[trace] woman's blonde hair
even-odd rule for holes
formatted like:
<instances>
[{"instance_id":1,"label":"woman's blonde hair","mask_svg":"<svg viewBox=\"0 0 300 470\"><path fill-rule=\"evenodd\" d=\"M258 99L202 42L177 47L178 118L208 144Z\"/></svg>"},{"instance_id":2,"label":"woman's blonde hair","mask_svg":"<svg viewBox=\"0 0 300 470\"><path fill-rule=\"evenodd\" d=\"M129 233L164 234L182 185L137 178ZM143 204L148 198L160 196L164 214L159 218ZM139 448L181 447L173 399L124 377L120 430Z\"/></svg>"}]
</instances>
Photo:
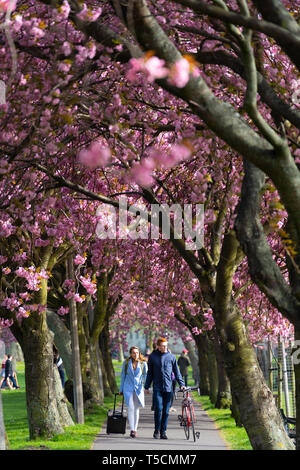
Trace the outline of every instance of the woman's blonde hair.
<instances>
[{"instance_id":1,"label":"woman's blonde hair","mask_svg":"<svg viewBox=\"0 0 300 470\"><path fill-rule=\"evenodd\" d=\"M139 352L139 359L137 359L141 362L142 362L146 360L142 353L141 352L139 348L140 347L134 346L132 346L129 351L131 357L131 354L133 349L137 349Z\"/></svg>"}]
</instances>

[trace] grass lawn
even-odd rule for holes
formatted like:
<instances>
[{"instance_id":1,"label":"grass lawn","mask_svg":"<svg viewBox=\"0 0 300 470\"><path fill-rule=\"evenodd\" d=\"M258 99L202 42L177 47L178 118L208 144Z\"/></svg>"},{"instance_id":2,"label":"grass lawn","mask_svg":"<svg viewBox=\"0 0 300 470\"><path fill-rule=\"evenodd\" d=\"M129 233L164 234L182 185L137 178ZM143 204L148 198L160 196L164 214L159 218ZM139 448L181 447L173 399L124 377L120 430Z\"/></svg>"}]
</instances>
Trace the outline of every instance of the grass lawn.
<instances>
[{"instance_id":1,"label":"grass lawn","mask_svg":"<svg viewBox=\"0 0 300 470\"><path fill-rule=\"evenodd\" d=\"M213 419L217 428L219 429L222 436L231 450L253 450L249 440L246 432L244 428L236 427L235 420L231 416L231 411L227 409L217 409L213 407L208 396L198 396L197 393L193 393L195 401L199 401L201 403L202 407L207 413L209 417Z\"/></svg>"},{"instance_id":2,"label":"grass lawn","mask_svg":"<svg viewBox=\"0 0 300 470\"><path fill-rule=\"evenodd\" d=\"M113 407L113 398L105 398L104 402L104 406L95 407L91 410L85 413L85 423L67 427L64 434L58 435L49 440L38 440L30 441L29 437L27 417L25 388L24 375L24 365L19 363L17 368L18 380L21 389L15 390L6 389L2 391L2 400L5 426L9 441L11 450L18 450L33 447L45 447L52 450L89 450L92 444L106 419L108 409Z\"/></svg>"},{"instance_id":3,"label":"grass lawn","mask_svg":"<svg viewBox=\"0 0 300 470\"><path fill-rule=\"evenodd\" d=\"M38 440L30 441L29 437L27 417L25 388L24 369L23 363L18 363L17 371L18 375L18 382L22 389L14 390L5 390L1 391L5 425L10 445L10 450L20 450L25 448L38 447L54 450L90 450L92 444L106 419L108 409L113 407L113 398L105 398L103 406L94 407L93 409L85 413L85 423L67 427L64 434L58 435L49 440ZM208 397L203 396L199 398L195 392L195 399L200 401L203 408L215 422L217 426L231 450L248 450L252 449L244 428L237 428L229 410L217 410L211 404ZM116 382L119 387L122 364L117 361L113 361L116 373ZM189 374L188 385L193 386L194 384L191 373L191 369L189 369Z\"/></svg>"}]
</instances>

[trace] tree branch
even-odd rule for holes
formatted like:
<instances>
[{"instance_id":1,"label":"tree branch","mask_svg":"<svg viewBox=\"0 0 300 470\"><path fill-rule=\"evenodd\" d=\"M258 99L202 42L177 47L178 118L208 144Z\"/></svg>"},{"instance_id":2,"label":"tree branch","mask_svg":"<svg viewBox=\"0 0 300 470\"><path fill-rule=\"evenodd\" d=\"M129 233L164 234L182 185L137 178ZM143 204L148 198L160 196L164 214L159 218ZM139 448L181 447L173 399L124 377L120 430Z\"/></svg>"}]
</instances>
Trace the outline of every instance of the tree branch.
<instances>
[{"instance_id":1,"label":"tree branch","mask_svg":"<svg viewBox=\"0 0 300 470\"><path fill-rule=\"evenodd\" d=\"M260 210L260 193L265 181L265 175L257 168L244 159L244 164L245 174L242 187L241 199L238 210L235 226L236 233L243 250L247 256L250 274L252 279L257 285L267 296L271 303L293 323L297 321L300 304L292 294L291 289L283 277L279 267L273 258L271 250L266 238L259 214Z\"/></svg>"}]
</instances>

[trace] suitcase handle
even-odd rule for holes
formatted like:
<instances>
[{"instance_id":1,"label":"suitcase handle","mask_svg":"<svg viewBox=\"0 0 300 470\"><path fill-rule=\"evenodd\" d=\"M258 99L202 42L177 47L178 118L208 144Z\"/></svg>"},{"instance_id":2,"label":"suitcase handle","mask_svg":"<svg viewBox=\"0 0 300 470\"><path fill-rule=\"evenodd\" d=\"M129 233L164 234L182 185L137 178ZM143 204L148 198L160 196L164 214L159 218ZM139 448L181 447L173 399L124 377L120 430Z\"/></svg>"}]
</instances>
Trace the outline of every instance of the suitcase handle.
<instances>
[{"instance_id":1,"label":"suitcase handle","mask_svg":"<svg viewBox=\"0 0 300 470\"><path fill-rule=\"evenodd\" d=\"M114 396L115 394L114 403L114 413L115 411L116 403L116 399L119 394L120 393L115 393ZM122 411L121 411L123 415L124 400L124 393L122 396Z\"/></svg>"}]
</instances>

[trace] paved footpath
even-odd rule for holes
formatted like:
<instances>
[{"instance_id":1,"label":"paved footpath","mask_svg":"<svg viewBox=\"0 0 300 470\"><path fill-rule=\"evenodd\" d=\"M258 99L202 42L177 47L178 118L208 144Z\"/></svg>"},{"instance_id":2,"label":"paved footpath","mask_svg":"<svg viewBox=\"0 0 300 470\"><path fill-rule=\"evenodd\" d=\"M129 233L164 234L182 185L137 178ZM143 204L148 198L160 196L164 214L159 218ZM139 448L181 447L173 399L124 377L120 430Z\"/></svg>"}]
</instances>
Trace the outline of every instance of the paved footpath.
<instances>
[{"instance_id":1,"label":"paved footpath","mask_svg":"<svg viewBox=\"0 0 300 470\"><path fill-rule=\"evenodd\" d=\"M200 431L200 437L194 443L193 439L186 440L183 427L181 428L177 417L180 413L181 395L172 403L176 411L169 414L168 427L167 432L168 440L153 439L154 423L154 414L151 410L152 395L145 395L145 408L140 408L140 415L139 426L136 439L130 438L129 433L130 432L127 419L126 435L114 434L106 435L106 422L103 426L92 447L92 450L157 450L167 450L171 451L184 450L229 450L214 423L202 409L199 403L194 402L194 406L197 423L195 427L196 431ZM123 408L126 409L126 404Z\"/></svg>"}]
</instances>

